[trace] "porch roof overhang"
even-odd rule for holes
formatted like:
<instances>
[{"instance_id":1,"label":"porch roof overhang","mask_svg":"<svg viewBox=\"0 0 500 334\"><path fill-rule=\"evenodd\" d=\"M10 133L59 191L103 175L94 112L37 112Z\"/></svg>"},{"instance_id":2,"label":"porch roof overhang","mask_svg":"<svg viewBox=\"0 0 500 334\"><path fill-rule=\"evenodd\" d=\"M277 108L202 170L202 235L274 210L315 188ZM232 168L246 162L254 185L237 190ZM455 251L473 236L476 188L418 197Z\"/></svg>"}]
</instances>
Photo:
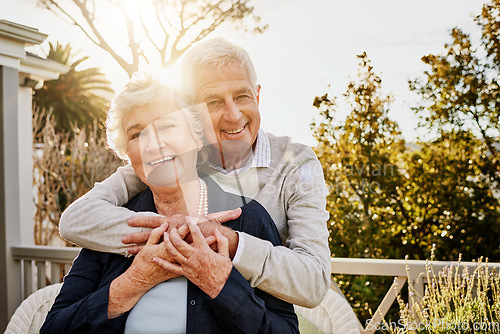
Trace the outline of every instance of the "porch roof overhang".
<instances>
[{"instance_id":1,"label":"porch roof overhang","mask_svg":"<svg viewBox=\"0 0 500 334\"><path fill-rule=\"evenodd\" d=\"M45 59L34 56L27 54L25 58L20 60L19 72L22 74L29 74L30 79L37 80L54 80L60 77L58 75L68 72L70 68L70 66L59 63L49 59Z\"/></svg>"},{"instance_id":2,"label":"porch roof overhang","mask_svg":"<svg viewBox=\"0 0 500 334\"><path fill-rule=\"evenodd\" d=\"M46 39L48 35L40 32L35 28L30 27L20 24L16 23L6 20L0 20L0 37L1 37L22 43L27 46L33 45L37 45L41 43Z\"/></svg>"},{"instance_id":3,"label":"porch roof overhang","mask_svg":"<svg viewBox=\"0 0 500 334\"><path fill-rule=\"evenodd\" d=\"M61 64L52 60L46 59L30 54L25 51L25 47L40 44L46 39L48 35L38 31L38 29L5 20L0 20L0 39L3 43L0 43L0 64L17 69L22 76L35 80L50 80L57 79L61 73L65 73L69 70L69 66Z\"/></svg>"}]
</instances>

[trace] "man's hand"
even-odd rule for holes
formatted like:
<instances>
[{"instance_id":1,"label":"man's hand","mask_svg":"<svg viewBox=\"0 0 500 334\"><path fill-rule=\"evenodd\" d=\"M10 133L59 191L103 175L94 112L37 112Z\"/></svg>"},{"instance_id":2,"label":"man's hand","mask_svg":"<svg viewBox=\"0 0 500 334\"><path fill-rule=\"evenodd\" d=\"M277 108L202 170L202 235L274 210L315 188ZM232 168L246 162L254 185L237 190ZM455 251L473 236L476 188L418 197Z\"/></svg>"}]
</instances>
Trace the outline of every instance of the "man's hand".
<instances>
[{"instance_id":1,"label":"man's hand","mask_svg":"<svg viewBox=\"0 0 500 334\"><path fill-rule=\"evenodd\" d=\"M153 229L157 228L162 225L166 223L167 228L171 228L175 226L180 226L186 223L186 217L181 215L176 215L171 217L147 216L134 217L128 220L128 225L132 227L139 227ZM138 232L123 236L121 240L123 244L134 244L127 248L129 254L136 254L142 249L144 245L147 241L152 231L146 231Z\"/></svg>"},{"instance_id":2,"label":"man's hand","mask_svg":"<svg viewBox=\"0 0 500 334\"><path fill-rule=\"evenodd\" d=\"M173 227L177 228L190 222L195 218L199 224L204 223L213 223L218 225L237 218L241 215L241 208L209 214L205 217L200 216L193 218L180 215L176 215L171 217L145 216L131 218L128 222L128 225L132 227L138 227L154 229L165 223L168 223L168 230L171 231ZM148 240L151 231L144 231L122 236L122 242L127 245L132 244L128 249L129 254L137 254ZM201 228L205 236L214 235L212 227L205 232L205 228ZM234 237L229 240L231 240L230 249L232 254L234 255ZM226 233L223 234L227 236Z\"/></svg>"},{"instance_id":3,"label":"man's hand","mask_svg":"<svg viewBox=\"0 0 500 334\"><path fill-rule=\"evenodd\" d=\"M222 235L218 229L214 229L214 234L217 244L217 253L210 248L198 225L192 224L187 224L193 239L193 243L189 244L184 240L176 228L173 228L170 233L166 232L164 236L164 243L168 253L172 256L176 263L166 261L159 257L155 257L153 261L168 271L184 276L196 285L210 297L215 298L220 292L224 286L232 270L232 264L229 256L228 243L228 239Z\"/></svg>"},{"instance_id":4,"label":"man's hand","mask_svg":"<svg viewBox=\"0 0 500 334\"><path fill-rule=\"evenodd\" d=\"M224 237L228 239L229 255L231 260L233 259L237 250L239 239L239 235L235 231L230 228L223 226L220 224L213 221L203 221L198 223L198 227L199 226L203 235L207 237L208 236L215 236L215 231L219 231ZM191 235L187 235L185 240L189 243L191 242L190 239ZM214 250L216 249L212 247Z\"/></svg>"}]
</instances>

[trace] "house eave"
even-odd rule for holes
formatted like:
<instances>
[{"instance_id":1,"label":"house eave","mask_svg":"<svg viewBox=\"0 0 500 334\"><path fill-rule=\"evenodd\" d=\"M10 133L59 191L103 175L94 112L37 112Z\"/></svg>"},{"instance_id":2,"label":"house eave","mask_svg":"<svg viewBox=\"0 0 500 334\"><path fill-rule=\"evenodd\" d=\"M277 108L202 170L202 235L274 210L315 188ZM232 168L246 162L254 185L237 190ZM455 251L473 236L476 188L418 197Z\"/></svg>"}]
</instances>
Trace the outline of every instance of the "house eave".
<instances>
[{"instance_id":1,"label":"house eave","mask_svg":"<svg viewBox=\"0 0 500 334\"><path fill-rule=\"evenodd\" d=\"M30 27L16 23L6 20L0 20L0 37L10 39L22 43L26 46L37 45L41 43L46 39L48 35L40 32L35 28Z\"/></svg>"},{"instance_id":2,"label":"house eave","mask_svg":"<svg viewBox=\"0 0 500 334\"><path fill-rule=\"evenodd\" d=\"M70 66L59 63L49 59L44 59L27 55L26 58L20 60L19 72L29 74L30 79L39 80L51 80L58 79L60 74L68 73Z\"/></svg>"}]
</instances>

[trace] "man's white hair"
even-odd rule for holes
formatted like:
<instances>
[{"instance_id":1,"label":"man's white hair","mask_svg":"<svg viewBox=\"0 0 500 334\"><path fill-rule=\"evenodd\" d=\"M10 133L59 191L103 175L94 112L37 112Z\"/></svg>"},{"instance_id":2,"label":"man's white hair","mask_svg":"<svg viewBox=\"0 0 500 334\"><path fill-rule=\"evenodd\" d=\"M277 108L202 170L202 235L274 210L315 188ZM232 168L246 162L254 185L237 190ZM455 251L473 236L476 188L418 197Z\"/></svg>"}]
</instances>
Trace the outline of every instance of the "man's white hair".
<instances>
[{"instance_id":1,"label":"man's white hair","mask_svg":"<svg viewBox=\"0 0 500 334\"><path fill-rule=\"evenodd\" d=\"M180 66L182 77L182 90L188 94L190 99L194 99L196 93L194 90L197 84L197 79L201 71L208 69L218 68L234 64L240 64L246 71L251 84L255 92L257 92L257 76L252 62L246 50L239 46L223 38L219 37L199 42L188 49L182 57Z\"/></svg>"}]
</instances>

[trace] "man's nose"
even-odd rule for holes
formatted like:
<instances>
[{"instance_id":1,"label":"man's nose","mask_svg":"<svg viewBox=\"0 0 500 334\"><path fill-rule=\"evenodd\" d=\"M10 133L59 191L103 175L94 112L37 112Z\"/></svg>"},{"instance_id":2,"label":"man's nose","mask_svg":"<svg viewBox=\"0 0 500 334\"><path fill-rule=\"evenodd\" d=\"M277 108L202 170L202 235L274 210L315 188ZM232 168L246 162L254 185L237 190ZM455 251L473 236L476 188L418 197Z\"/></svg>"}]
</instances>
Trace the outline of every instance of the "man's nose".
<instances>
[{"instance_id":1,"label":"man's nose","mask_svg":"<svg viewBox=\"0 0 500 334\"><path fill-rule=\"evenodd\" d=\"M230 100L226 102L226 107L224 112L224 116L227 121L236 122L241 118L241 114L242 114L238 105L231 99Z\"/></svg>"}]
</instances>

